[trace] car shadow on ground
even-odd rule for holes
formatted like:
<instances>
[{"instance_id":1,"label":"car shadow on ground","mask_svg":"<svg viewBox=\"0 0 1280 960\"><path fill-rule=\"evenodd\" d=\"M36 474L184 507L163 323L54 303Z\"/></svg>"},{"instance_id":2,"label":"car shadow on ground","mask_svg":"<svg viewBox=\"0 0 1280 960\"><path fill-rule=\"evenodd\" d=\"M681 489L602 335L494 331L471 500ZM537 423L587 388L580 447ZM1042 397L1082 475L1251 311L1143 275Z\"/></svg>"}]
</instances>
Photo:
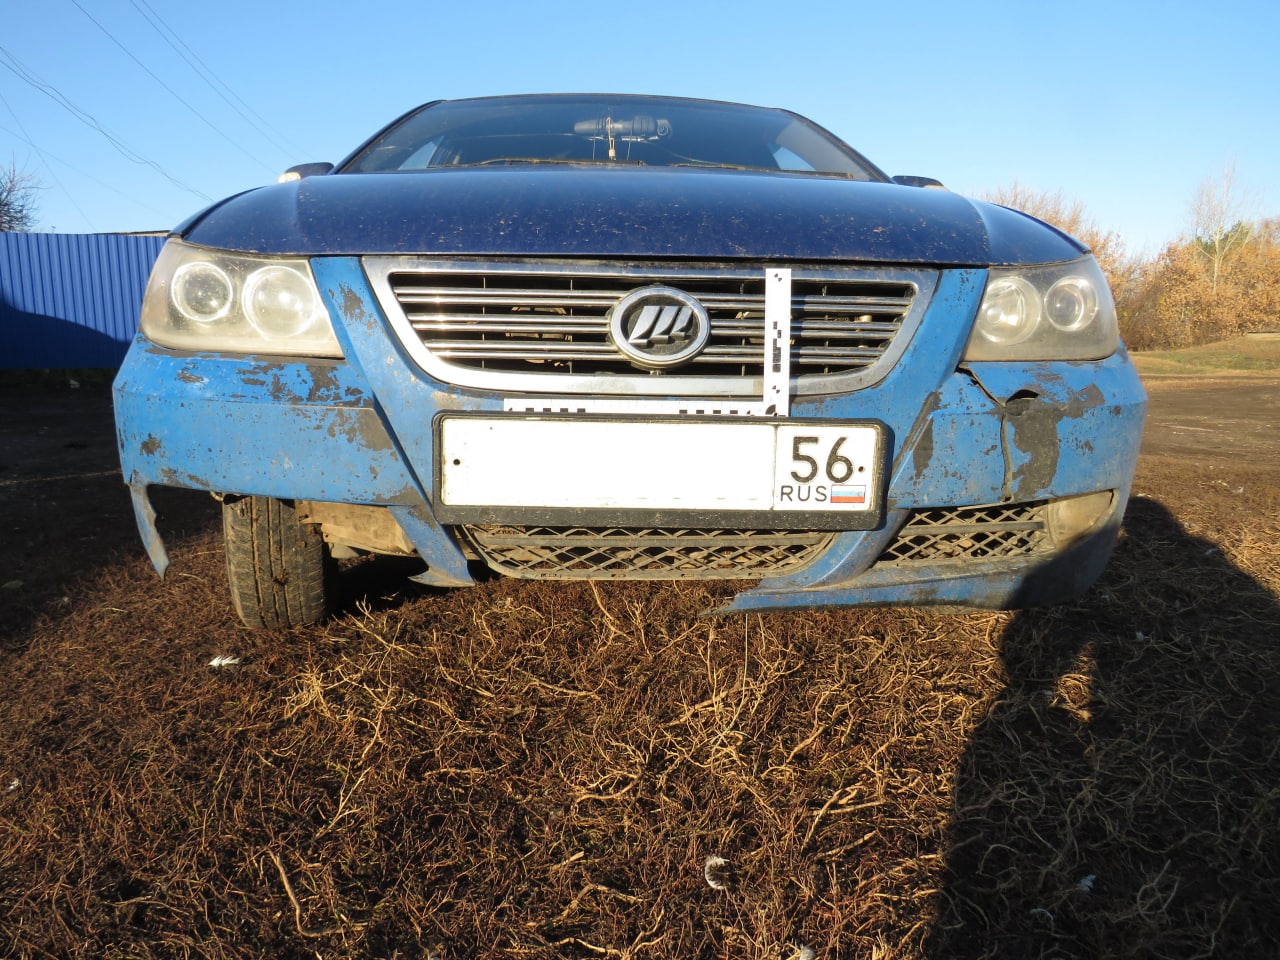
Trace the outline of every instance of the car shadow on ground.
<instances>
[{"instance_id":1,"label":"car shadow on ground","mask_svg":"<svg viewBox=\"0 0 1280 960\"><path fill-rule=\"evenodd\" d=\"M1280 651L1276 646L1280 607L1266 588L1224 557L1216 543L1189 534L1162 504L1138 497L1129 504L1125 535L1101 585L1075 606L1019 613L1001 640L1007 685L979 724L957 774L939 912L925 950L936 960L987 957L1275 956L1280 949L1280 917L1273 908L1280 890L1280 843L1275 826L1280 785Z\"/></svg>"}]
</instances>

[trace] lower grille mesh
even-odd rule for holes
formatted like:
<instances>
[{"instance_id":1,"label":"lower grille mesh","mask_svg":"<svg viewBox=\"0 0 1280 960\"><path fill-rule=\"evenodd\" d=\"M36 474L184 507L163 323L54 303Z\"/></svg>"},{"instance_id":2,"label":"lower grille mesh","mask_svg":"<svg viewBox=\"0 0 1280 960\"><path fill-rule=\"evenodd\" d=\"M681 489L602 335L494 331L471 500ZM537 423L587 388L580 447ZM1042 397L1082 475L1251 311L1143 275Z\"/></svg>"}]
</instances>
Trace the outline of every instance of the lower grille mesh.
<instances>
[{"instance_id":1,"label":"lower grille mesh","mask_svg":"<svg viewBox=\"0 0 1280 960\"><path fill-rule=\"evenodd\" d=\"M1052 542L1047 523L1047 501L1033 503L942 509L922 509L913 511L906 523L878 559L880 564L1010 558L1031 555L1050 550Z\"/></svg>"},{"instance_id":2,"label":"lower grille mesh","mask_svg":"<svg viewBox=\"0 0 1280 960\"><path fill-rule=\"evenodd\" d=\"M813 561L830 543L834 535L827 532L554 527L506 526L467 526L462 528L471 544L492 568L508 576L533 579L675 579L690 578L717 579L755 578L795 570Z\"/></svg>"}]
</instances>

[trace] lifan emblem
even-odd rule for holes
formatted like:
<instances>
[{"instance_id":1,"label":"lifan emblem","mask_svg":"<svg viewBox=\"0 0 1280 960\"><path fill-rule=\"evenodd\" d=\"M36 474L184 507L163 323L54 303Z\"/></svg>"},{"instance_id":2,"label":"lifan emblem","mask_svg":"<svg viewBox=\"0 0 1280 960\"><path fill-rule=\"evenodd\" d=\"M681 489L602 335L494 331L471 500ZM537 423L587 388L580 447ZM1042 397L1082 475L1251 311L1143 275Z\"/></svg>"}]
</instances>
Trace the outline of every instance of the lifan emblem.
<instances>
[{"instance_id":1,"label":"lifan emblem","mask_svg":"<svg viewBox=\"0 0 1280 960\"><path fill-rule=\"evenodd\" d=\"M631 331L627 337L627 343L639 348L648 348L658 344L666 344L683 341L687 339L694 313L693 307L685 306L648 304L642 307Z\"/></svg>"},{"instance_id":2,"label":"lifan emblem","mask_svg":"<svg viewBox=\"0 0 1280 960\"><path fill-rule=\"evenodd\" d=\"M660 370L678 366L691 360L703 350L710 336L711 326L707 311L697 299L685 292L672 287L653 285L632 291L617 302L608 313L610 335L615 347L635 365L648 370Z\"/></svg>"}]
</instances>

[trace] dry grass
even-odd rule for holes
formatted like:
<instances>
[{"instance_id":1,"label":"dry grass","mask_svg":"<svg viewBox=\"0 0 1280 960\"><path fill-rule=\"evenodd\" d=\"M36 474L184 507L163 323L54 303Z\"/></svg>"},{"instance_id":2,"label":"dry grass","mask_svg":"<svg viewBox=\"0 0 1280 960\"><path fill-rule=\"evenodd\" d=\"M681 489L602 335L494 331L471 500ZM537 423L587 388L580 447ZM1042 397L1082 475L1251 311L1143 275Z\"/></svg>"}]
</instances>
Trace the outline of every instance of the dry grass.
<instances>
[{"instance_id":1,"label":"dry grass","mask_svg":"<svg viewBox=\"0 0 1280 960\"><path fill-rule=\"evenodd\" d=\"M1273 378L1280 369L1280 337L1245 336L1229 340L1176 350L1157 350L1136 352L1131 355L1143 378L1195 377L1185 382L1192 384L1204 376L1221 377L1264 376Z\"/></svg>"},{"instance_id":2,"label":"dry grass","mask_svg":"<svg viewBox=\"0 0 1280 960\"><path fill-rule=\"evenodd\" d=\"M864 958L1269 957L1280 955L1280 590L1280 517L1274 485L1228 501L1201 478L1144 470L1119 551L1099 588L1074 606L1012 614L868 610L699 618L724 590L692 584L608 585L493 582L464 593L375 592L324 630L250 634L231 620L214 532L191 530L164 584L132 553L85 576L0 644L5 690L0 715L0 955L15 957ZM238 665L209 667L214 656L239 657Z\"/></svg>"}]
</instances>

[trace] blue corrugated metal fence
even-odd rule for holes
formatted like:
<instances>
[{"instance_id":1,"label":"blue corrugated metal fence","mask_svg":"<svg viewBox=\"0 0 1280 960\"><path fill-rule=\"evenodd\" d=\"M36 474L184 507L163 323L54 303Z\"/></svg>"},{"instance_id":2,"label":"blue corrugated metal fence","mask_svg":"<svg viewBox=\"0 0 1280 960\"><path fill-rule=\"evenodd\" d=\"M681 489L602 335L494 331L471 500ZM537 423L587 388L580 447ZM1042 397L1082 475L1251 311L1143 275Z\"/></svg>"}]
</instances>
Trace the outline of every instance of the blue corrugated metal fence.
<instances>
[{"instance_id":1,"label":"blue corrugated metal fence","mask_svg":"<svg viewBox=\"0 0 1280 960\"><path fill-rule=\"evenodd\" d=\"M164 242L164 237L109 234L72 235L68 234L0 233L0 369L118 367L136 330L141 302L150 270Z\"/></svg>"}]
</instances>

